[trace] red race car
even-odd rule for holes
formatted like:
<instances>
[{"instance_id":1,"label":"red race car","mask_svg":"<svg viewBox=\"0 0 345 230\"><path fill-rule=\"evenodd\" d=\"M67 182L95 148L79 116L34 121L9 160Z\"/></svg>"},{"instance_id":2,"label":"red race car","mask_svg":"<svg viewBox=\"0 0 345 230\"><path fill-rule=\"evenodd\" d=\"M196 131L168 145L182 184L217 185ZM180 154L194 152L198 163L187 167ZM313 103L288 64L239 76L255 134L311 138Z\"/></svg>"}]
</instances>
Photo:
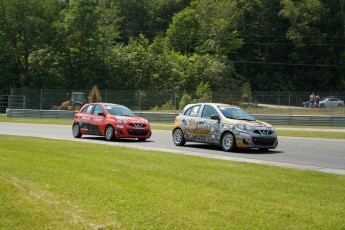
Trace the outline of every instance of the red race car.
<instances>
[{"instance_id":1,"label":"red race car","mask_svg":"<svg viewBox=\"0 0 345 230\"><path fill-rule=\"evenodd\" d=\"M140 141L144 141L151 137L151 129L148 121L147 120L137 116L128 108L122 105L106 103L91 103L83 106L79 112L74 115L74 119L72 129L73 136L78 139L83 135L95 135L104 136L109 141L122 138L136 138Z\"/></svg>"}]
</instances>

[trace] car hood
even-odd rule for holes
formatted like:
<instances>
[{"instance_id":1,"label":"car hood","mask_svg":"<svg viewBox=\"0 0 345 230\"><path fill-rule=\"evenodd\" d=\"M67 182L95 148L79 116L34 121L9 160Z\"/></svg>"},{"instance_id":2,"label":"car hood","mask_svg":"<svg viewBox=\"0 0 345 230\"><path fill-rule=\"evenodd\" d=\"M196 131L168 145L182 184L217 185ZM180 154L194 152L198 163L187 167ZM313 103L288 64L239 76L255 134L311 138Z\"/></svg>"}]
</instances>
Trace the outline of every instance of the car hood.
<instances>
[{"instance_id":1,"label":"car hood","mask_svg":"<svg viewBox=\"0 0 345 230\"><path fill-rule=\"evenodd\" d=\"M233 120L227 119L225 123L233 123L235 121L235 124L239 124L246 125L253 127L261 127L259 126L267 127L271 127L273 126L265 122L258 120L252 121L242 120Z\"/></svg>"},{"instance_id":2,"label":"car hood","mask_svg":"<svg viewBox=\"0 0 345 230\"><path fill-rule=\"evenodd\" d=\"M134 117L122 116L111 116L114 117L116 119L122 119L127 121L127 123L139 123L146 124L149 122L145 119L137 116Z\"/></svg>"}]
</instances>

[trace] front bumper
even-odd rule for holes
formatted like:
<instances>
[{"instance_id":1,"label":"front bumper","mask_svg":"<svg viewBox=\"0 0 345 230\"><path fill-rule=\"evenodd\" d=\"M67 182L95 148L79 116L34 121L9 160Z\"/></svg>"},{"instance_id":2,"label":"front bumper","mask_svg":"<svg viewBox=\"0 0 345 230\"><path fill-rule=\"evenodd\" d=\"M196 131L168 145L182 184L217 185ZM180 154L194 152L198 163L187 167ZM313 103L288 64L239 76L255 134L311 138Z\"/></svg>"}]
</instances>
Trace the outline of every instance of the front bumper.
<instances>
[{"instance_id":1,"label":"front bumper","mask_svg":"<svg viewBox=\"0 0 345 230\"><path fill-rule=\"evenodd\" d=\"M236 146L240 148L261 148L274 149L277 147L278 143L278 139L276 133L274 132L268 135L259 135L252 132L248 133L244 132L240 132L236 137Z\"/></svg>"},{"instance_id":2,"label":"front bumper","mask_svg":"<svg viewBox=\"0 0 345 230\"><path fill-rule=\"evenodd\" d=\"M117 125L115 128L115 137L118 138L143 138L147 139L150 138L152 133L150 128L135 128L130 126L124 125Z\"/></svg>"}]
</instances>

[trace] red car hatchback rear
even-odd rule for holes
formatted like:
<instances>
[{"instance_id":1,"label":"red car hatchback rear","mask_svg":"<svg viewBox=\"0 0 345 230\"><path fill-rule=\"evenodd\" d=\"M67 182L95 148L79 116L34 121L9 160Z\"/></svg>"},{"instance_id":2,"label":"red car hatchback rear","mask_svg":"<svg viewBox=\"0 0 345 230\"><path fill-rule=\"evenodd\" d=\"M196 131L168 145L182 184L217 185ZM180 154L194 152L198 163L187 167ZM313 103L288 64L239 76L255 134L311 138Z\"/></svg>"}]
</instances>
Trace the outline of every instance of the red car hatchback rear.
<instances>
[{"instance_id":1,"label":"red car hatchback rear","mask_svg":"<svg viewBox=\"0 0 345 230\"><path fill-rule=\"evenodd\" d=\"M74 119L72 127L72 133L75 138L79 138L83 135L93 135L104 136L109 141L122 138L136 138L140 141L144 141L151 137L151 129L149 123L146 119L137 116L128 108L122 105L107 103L91 103L83 106L79 112L74 115Z\"/></svg>"}]
</instances>

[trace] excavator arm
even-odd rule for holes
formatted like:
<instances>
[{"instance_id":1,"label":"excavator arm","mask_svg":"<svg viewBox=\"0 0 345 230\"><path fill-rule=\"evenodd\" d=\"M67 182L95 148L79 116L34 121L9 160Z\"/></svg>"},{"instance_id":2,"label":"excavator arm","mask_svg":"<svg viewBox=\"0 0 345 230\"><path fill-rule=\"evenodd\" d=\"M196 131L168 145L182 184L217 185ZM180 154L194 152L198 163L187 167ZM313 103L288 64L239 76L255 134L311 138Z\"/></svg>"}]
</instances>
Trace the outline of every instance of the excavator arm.
<instances>
[{"instance_id":1,"label":"excavator arm","mask_svg":"<svg viewBox=\"0 0 345 230\"><path fill-rule=\"evenodd\" d=\"M87 103L97 102L102 101L101 95L97 85L95 85L91 91L87 98Z\"/></svg>"}]
</instances>

